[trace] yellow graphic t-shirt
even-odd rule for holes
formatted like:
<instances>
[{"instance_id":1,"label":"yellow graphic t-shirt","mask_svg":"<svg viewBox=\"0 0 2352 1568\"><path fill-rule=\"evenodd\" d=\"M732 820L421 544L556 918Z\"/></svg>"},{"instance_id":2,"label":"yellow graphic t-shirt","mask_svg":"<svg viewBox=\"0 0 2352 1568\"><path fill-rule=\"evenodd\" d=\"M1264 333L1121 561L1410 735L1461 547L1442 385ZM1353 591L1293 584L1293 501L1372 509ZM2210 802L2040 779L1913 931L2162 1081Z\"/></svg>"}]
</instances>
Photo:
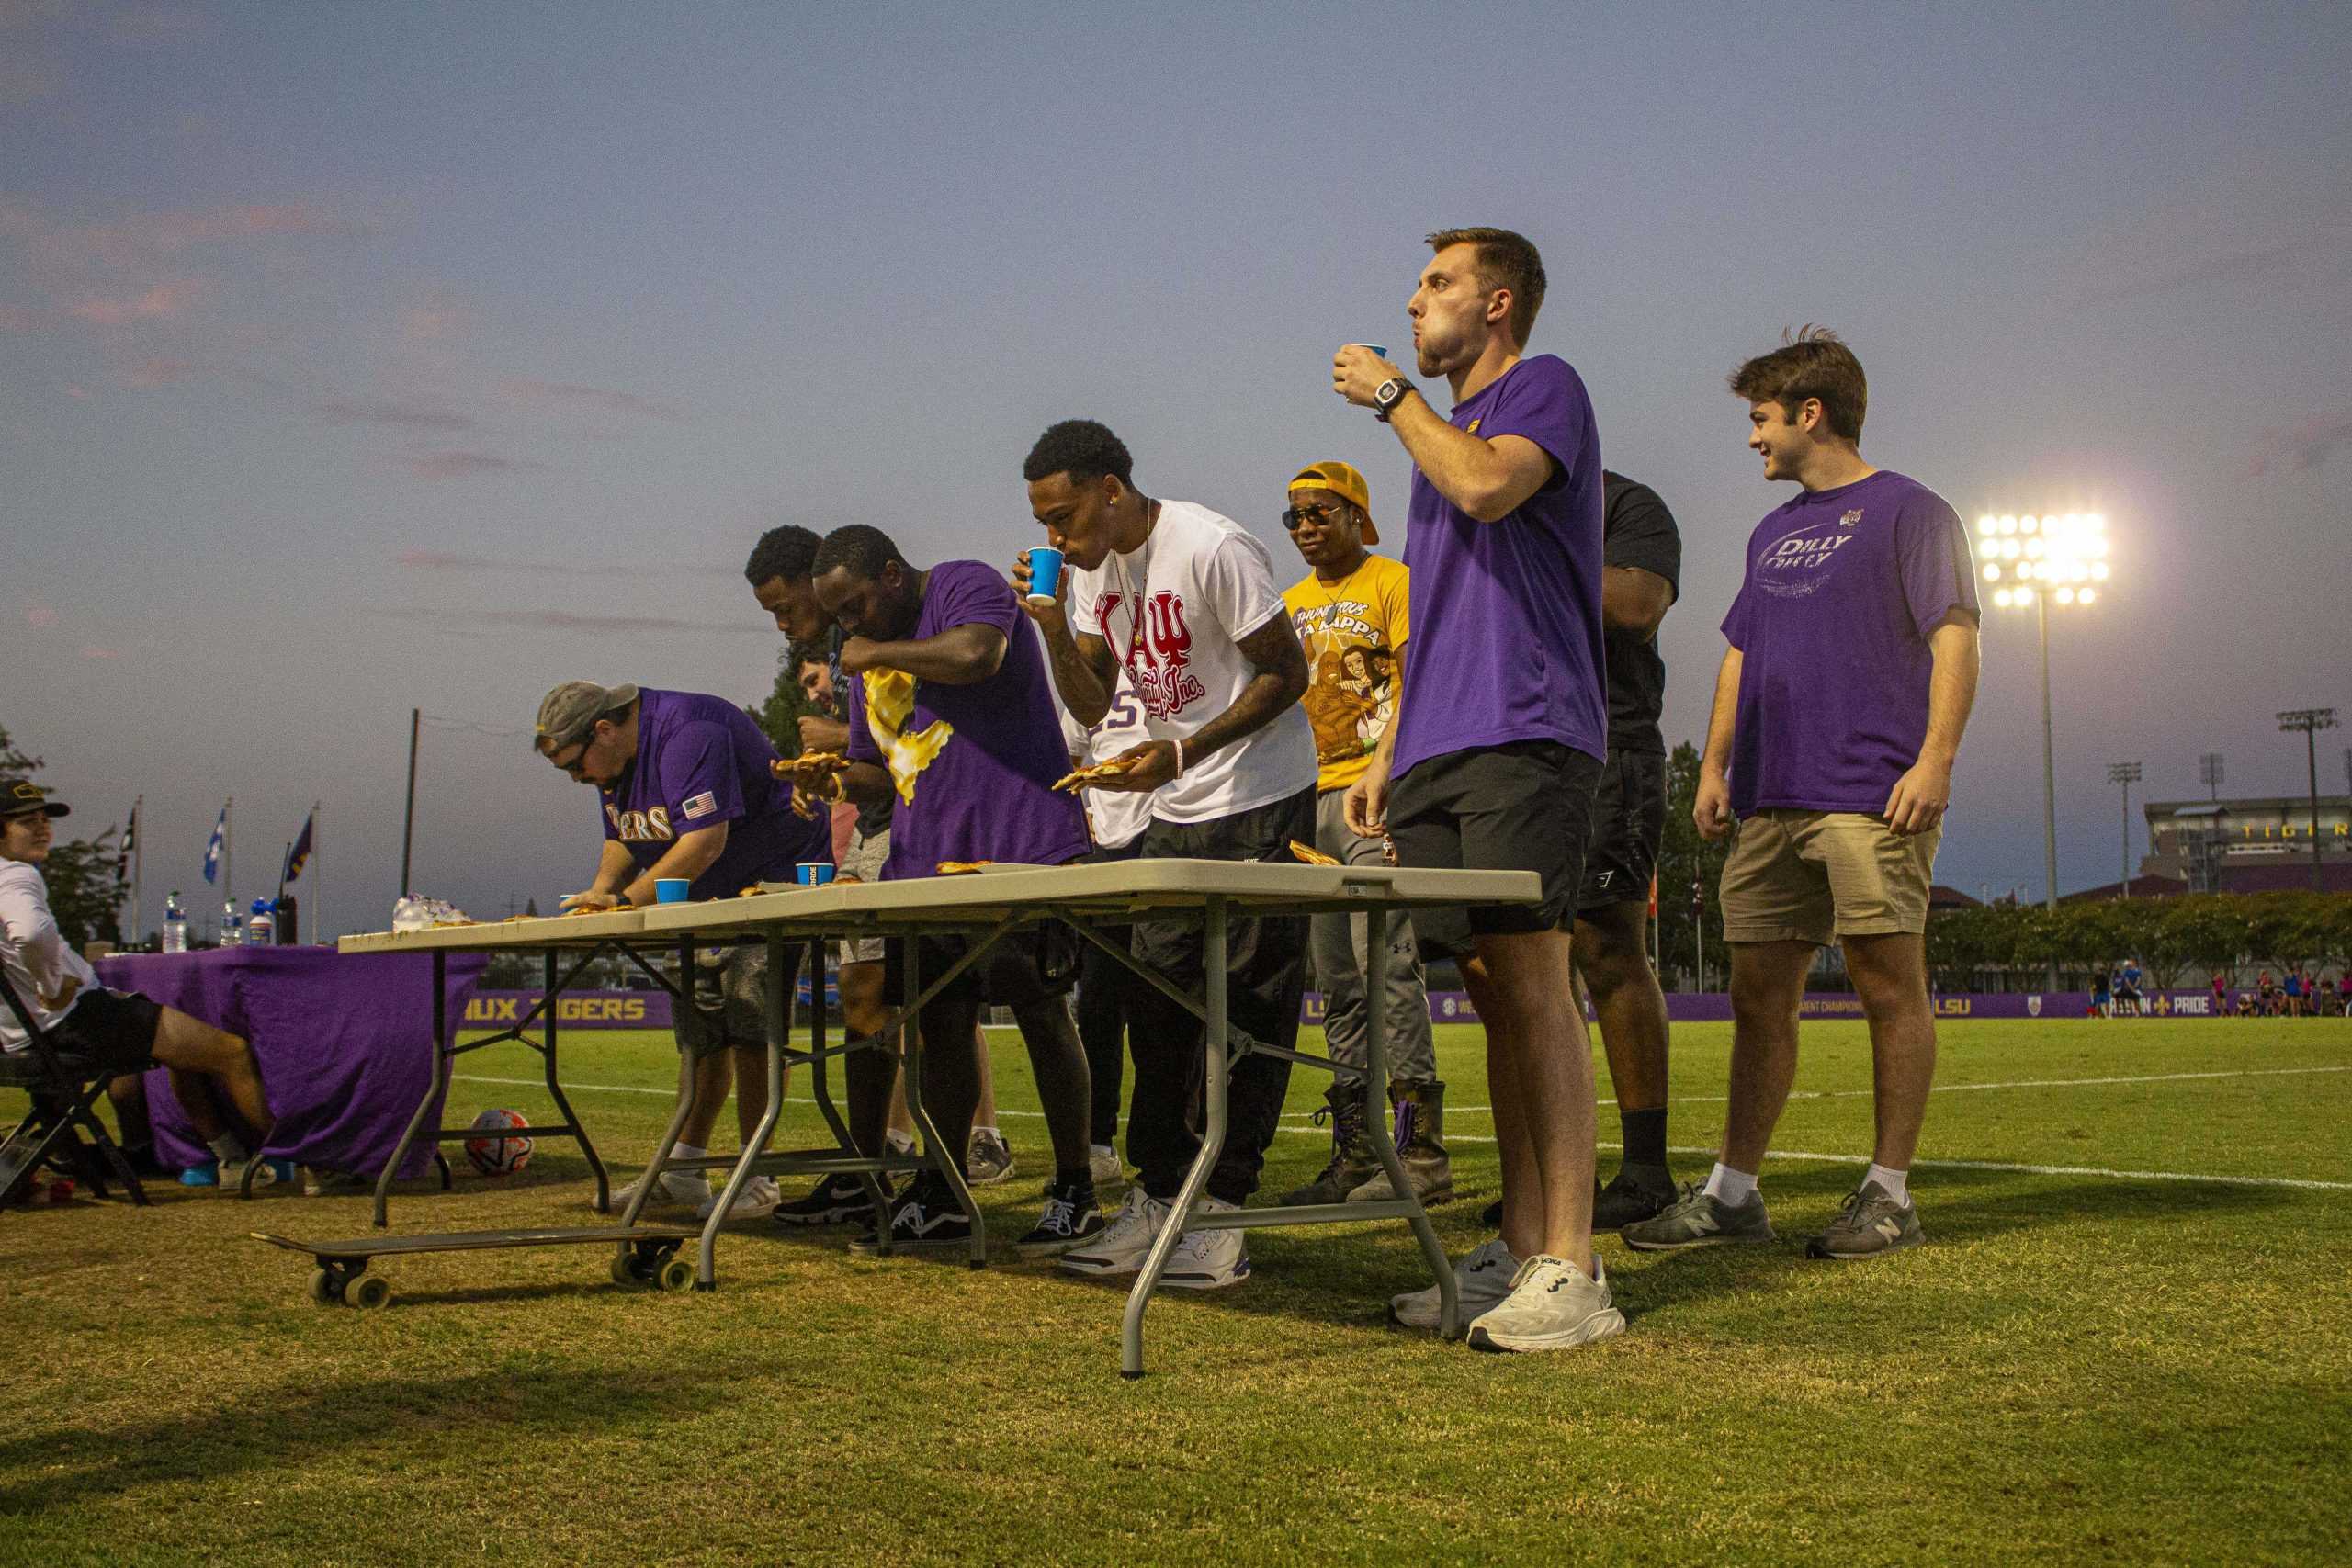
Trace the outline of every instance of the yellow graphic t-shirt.
<instances>
[{"instance_id":1,"label":"yellow graphic t-shirt","mask_svg":"<svg viewBox=\"0 0 2352 1568\"><path fill-rule=\"evenodd\" d=\"M1344 581L1327 585L1311 573L1285 592L1284 598L1306 657L1311 679L1303 704L1314 729L1318 762L1318 792L1348 787L1361 776L1395 714L1402 651L1408 636L1408 570L1400 562L1374 555Z\"/></svg>"}]
</instances>

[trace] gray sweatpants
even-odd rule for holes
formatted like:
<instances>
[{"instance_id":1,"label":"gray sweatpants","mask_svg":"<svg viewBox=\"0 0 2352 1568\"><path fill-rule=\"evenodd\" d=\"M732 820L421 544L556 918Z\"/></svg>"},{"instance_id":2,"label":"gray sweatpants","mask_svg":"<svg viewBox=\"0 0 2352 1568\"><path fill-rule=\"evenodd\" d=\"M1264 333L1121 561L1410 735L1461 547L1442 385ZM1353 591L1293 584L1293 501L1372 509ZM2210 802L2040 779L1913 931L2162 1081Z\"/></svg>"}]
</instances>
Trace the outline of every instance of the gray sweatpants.
<instances>
[{"instance_id":1,"label":"gray sweatpants","mask_svg":"<svg viewBox=\"0 0 2352 1568\"><path fill-rule=\"evenodd\" d=\"M1312 916L1310 945L1317 983L1326 999L1325 1031L1330 1056L1345 1065L1363 1065L1366 1034L1365 958L1369 917L1364 914L1332 913ZM1423 967L1409 915L1397 909L1387 916L1385 935L1389 949L1385 1004L1385 1054L1392 1077L1423 1082L1436 1077ZM1357 837L1344 820L1345 790L1333 789L1317 795L1316 849L1347 864L1382 864L1385 859L1380 840ZM1386 1085L1370 1086L1373 1103L1381 1103Z\"/></svg>"}]
</instances>

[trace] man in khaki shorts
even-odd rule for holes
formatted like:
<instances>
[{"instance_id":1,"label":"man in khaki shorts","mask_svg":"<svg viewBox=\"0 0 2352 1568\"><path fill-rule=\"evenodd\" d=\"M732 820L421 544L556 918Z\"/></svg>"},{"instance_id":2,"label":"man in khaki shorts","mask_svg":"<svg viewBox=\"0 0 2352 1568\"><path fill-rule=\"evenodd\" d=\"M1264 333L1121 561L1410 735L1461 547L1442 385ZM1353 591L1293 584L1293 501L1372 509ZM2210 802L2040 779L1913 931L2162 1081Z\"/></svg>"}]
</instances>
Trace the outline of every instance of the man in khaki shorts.
<instances>
[{"instance_id":1,"label":"man in khaki shorts","mask_svg":"<svg viewBox=\"0 0 2352 1568\"><path fill-rule=\"evenodd\" d=\"M1906 1184L1934 1073L1935 1036L1923 954L1928 889L1957 750L1977 684L1977 604L1969 547L1957 513L1934 491L1859 457L1867 385L1857 357L1832 334L1810 329L1733 373L1731 389L1750 403L1750 446L1763 455L1766 479L1795 480L1802 492L1767 516L1750 537L1744 585L1722 627L1730 646L1721 667L1693 816L1704 838L1736 837L1720 885L1735 1020L1726 1134L1712 1175L1657 1216L1623 1230L1628 1245L1646 1251L1774 1238L1756 1179L1792 1081L1804 979L1818 947L1838 941L1871 1032L1877 1131L1869 1171L1809 1250L1815 1258L1858 1258L1911 1247L1925 1239Z\"/></svg>"}]
</instances>

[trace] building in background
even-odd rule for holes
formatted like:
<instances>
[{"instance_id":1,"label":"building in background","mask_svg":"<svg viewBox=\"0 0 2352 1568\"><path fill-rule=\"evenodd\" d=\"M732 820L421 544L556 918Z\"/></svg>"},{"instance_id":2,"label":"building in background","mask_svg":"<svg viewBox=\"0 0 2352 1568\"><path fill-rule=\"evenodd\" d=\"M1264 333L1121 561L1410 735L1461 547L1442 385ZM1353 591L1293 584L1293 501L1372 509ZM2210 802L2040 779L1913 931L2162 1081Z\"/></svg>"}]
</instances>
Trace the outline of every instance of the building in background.
<instances>
[{"instance_id":1,"label":"building in background","mask_svg":"<svg viewBox=\"0 0 2352 1568\"><path fill-rule=\"evenodd\" d=\"M2309 890L2312 886L2312 800L2306 795L2149 802L2143 807L2151 847L2132 882L2132 897L2176 892L2249 893ZM2318 832L2323 885L2330 892L2352 892L2352 795L2321 795L2318 800ZM2120 891L2111 885L2104 890L2109 897Z\"/></svg>"}]
</instances>

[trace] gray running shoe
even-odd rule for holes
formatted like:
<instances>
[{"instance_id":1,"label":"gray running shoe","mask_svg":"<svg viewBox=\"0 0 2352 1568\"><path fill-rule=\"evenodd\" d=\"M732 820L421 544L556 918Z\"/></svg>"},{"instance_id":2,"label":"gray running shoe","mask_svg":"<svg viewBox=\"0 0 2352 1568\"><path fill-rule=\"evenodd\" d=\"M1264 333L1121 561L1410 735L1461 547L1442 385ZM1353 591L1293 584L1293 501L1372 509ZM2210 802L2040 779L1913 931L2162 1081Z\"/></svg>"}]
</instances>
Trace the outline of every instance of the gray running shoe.
<instances>
[{"instance_id":1,"label":"gray running shoe","mask_svg":"<svg viewBox=\"0 0 2352 1568\"><path fill-rule=\"evenodd\" d=\"M1012 1154L1001 1134L993 1129L977 1128L971 1133L967 1147L967 1181L973 1187L996 1184L1012 1176L1015 1168Z\"/></svg>"},{"instance_id":2,"label":"gray running shoe","mask_svg":"<svg viewBox=\"0 0 2352 1568\"><path fill-rule=\"evenodd\" d=\"M1628 1246L1635 1250L1666 1251L1727 1243L1768 1243L1775 1240L1760 1191L1736 1207L1705 1193L1700 1182L1684 1183L1678 1200L1649 1219L1625 1226L1621 1235Z\"/></svg>"},{"instance_id":3,"label":"gray running shoe","mask_svg":"<svg viewBox=\"0 0 2352 1568\"><path fill-rule=\"evenodd\" d=\"M1913 1204L1907 1200L1898 1204L1875 1181L1868 1183L1844 1200L1838 1218L1808 1243L1808 1256L1822 1258L1852 1259L1872 1257L1922 1244L1925 1238Z\"/></svg>"}]
</instances>

